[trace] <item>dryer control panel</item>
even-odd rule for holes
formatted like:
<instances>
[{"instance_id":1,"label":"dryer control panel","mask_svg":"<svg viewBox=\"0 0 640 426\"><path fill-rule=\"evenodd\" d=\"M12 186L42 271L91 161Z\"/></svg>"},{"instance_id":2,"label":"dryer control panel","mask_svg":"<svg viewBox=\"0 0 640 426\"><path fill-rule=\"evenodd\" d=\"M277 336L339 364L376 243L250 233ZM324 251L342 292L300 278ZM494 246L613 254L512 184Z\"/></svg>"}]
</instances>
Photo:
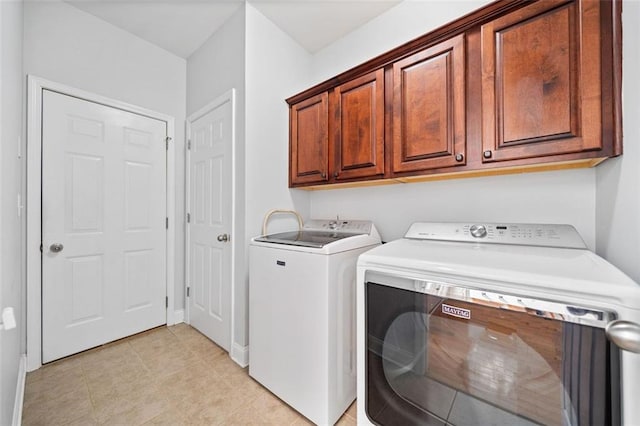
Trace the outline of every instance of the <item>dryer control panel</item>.
<instances>
[{"instance_id":1,"label":"dryer control panel","mask_svg":"<svg viewBox=\"0 0 640 426\"><path fill-rule=\"evenodd\" d=\"M585 249L587 248L579 234L573 226L564 224L526 224L504 223L444 223L418 222L413 224L405 234L405 238L414 239L435 240L465 242L476 242L500 244L529 245L533 246L554 247Z\"/></svg>"}]
</instances>

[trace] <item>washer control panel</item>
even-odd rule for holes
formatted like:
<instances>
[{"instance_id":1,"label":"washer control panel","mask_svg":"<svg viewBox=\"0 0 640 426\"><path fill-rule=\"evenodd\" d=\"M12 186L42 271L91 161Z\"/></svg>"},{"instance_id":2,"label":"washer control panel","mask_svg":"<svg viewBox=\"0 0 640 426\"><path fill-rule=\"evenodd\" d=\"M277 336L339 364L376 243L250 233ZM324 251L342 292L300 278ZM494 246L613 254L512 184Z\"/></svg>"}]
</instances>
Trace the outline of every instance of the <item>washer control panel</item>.
<instances>
[{"instance_id":1,"label":"washer control panel","mask_svg":"<svg viewBox=\"0 0 640 426\"><path fill-rule=\"evenodd\" d=\"M345 220L339 219L323 220L313 219L304 224L304 229L307 230L341 232L364 234L371 234L372 221L352 220Z\"/></svg>"},{"instance_id":2,"label":"washer control panel","mask_svg":"<svg viewBox=\"0 0 640 426\"><path fill-rule=\"evenodd\" d=\"M572 248L585 249L586 245L574 227L570 225L560 224L525 224L503 223L446 223L418 222L411 225L404 238L414 239L490 243Z\"/></svg>"}]
</instances>

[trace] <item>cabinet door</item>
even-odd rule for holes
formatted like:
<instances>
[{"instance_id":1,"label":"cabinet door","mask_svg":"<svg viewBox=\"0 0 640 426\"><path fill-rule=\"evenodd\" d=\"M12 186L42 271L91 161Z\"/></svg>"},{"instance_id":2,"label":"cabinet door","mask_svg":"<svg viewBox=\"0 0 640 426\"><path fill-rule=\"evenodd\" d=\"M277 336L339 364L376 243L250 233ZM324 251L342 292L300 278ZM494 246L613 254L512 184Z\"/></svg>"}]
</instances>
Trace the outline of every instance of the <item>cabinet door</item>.
<instances>
[{"instance_id":1,"label":"cabinet door","mask_svg":"<svg viewBox=\"0 0 640 426\"><path fill-rule=\"evenodd\" d=\"M600 5L598 0L571 1L561 0L546 0L534 3L482 26L482 85L483 161L488 162L545 156L601 149L600 37Z\"/></svg>"},{"instance_id":2,"label":"cabinet door","mask_svg":"<svg viewBox=\"0 0 640 426\"><path fill-rule=\"evenodd\" d=\"M418 171L465 164L465 44L464 35L460 35L397 62L393 64L393 172Z\"/></svg>"},{"instance_id":3,"label":"cabinet door","mask_svg":"<svg viewBox=\"0 0 640 426\"><path fill-rule=\"evenodd\" d=\"M384 71L381 69L336 87L332 96L331 108L334 119L332 124L334 155L334 167L332 171L335 180L368 177L384 174Z\"/></svg>"},{"instance_id":4,"label":"cabinet door","mask_svg":"<svg viewBox=\"0 0 640 426\"><path fill-rule=\"evenodd\" d=\"M290 185L310 183L321 183L328 181L328 146L329 142L328 135L328 95L326 92L290 106Z\"/></svg>"}]
</instances>

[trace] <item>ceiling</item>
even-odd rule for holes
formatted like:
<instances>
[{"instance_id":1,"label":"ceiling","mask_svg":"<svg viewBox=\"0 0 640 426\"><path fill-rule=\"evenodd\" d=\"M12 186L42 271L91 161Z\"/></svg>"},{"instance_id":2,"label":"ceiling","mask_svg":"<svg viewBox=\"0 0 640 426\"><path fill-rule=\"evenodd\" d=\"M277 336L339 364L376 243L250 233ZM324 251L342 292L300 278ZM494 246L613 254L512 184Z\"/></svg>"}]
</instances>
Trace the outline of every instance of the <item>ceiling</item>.
<instances>
[{"instance_id":1,"label":"ceiling","mask_svg":"<svg viewBox=\"0 0 640 426\"><path fill-rule=\"evenodd\" d=\"M138 36L183 58L187 58L196 50L240 8L242 4L246 1L267 17L308 51L314 53L335 41L399 3L402 0L68 0L66 2L86 12Z\"/></svg>"}]
</instances>

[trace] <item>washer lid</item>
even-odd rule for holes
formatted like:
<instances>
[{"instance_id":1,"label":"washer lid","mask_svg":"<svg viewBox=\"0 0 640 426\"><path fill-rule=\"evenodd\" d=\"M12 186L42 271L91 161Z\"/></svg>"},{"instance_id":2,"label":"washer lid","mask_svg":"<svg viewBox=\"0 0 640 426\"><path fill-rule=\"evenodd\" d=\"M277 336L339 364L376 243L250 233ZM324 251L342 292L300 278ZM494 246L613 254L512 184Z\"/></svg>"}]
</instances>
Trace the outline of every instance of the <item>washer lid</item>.
<instances>
[{"instance_id":1,"label":"washer lid","mask_svg":"<svg viewBox=\"0 0 640 426\"><path fill-rule=\"evenodd\" d=\"M290 245L317 248L321 248L329 244L345 238L353 237L362 234L356 233L340 232L318 231L303 230L301 231L295 231L279 233L264 236L256 237L255 241L265 242L269 243Z\"/></svg>"}]
</instances>

